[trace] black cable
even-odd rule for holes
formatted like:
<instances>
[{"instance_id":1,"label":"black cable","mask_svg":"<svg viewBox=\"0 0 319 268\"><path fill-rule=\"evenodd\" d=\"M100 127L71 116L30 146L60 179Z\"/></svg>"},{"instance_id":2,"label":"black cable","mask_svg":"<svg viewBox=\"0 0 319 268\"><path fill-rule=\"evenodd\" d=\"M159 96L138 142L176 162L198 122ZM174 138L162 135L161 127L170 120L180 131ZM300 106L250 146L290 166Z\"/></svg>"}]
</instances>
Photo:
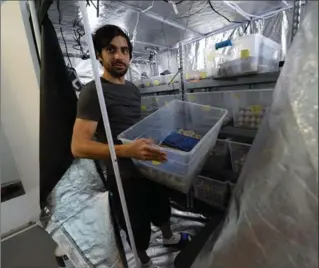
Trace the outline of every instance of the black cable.
<instances>
[{"instance_id":1,"label":"black cable","mask_svg":"<svg viewBox=\"0 0 319 268\"><path fill-rule=\"evenodd\" d=\"M244 30L243 35L245 35L250 24L251 24L251 20L250 22L249 20Z\"/></svg>"},{"instance_id":2,"label":"black cable","mask_svg":"<svg viewBox=\"0 0 319 268\"><path fill-rule=\"evenodd\" d=\"M208 0L208 2L212 10L217 14L225 19L229 22L234 23L241 23L243 22L233 21L229 19L224 15L218 12L213 6L210 0Z\"/></svg>"},{"instance_id":3,"label":"black cable","mask_svg":"<svg viewBox=\"0 0 319 268\"><path fill-rule=\"evenodd\" d=\"M60 31L65 47L66 53L69 63L70 67L73 67L70 59L67 46L63 33L62 27L60 26ZM60 0L58 0L57 3L57 8L59 16L59 24L61 25L61 19L62 21L61 17L60 4Z\"/></svg>"},{"instance_id":4,"label":"black cable","mask_svg":"<svg viewBox=\"0 0 319 268\"><path fill-rule=\"evenodd\" d=\"M88 55L85 53L81 42L81 38L85 35L85 32L83 28L80 24L81 19L76 20L76 18L73 22L73 27L76 28L77 26L77 29L73 29L74 36L73 37L74 40L76 44L73 45L73 49L77 50L81 52L81 58L83 59L87 58Z\"/></svg>"}]
</instances>

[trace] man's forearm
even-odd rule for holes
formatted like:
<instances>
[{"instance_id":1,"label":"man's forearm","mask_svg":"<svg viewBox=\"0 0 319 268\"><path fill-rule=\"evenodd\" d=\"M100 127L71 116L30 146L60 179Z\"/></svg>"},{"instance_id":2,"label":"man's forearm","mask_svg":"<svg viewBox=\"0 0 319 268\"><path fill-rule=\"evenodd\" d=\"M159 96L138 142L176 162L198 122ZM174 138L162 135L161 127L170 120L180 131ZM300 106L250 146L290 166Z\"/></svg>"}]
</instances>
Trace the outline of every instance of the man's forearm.
<instances>
[{"instance_id":1,"label":"man's forearm","mask_svg":"<svg viewBox=\"0 0 319 268\"><path fill-rule=\"evenodd\" d=\"M80 144L72 144L72 152L75 157L80 158L96 159L99 160L104 159L108 159L111 157L110 154L109 146L107 144L94 141L90 140L86 140L88 141L83 141L82 140ZM117 157L123 158L128 157L126 147L125 145L115 145L115 150Z\"/></svg>"}]
</instances>

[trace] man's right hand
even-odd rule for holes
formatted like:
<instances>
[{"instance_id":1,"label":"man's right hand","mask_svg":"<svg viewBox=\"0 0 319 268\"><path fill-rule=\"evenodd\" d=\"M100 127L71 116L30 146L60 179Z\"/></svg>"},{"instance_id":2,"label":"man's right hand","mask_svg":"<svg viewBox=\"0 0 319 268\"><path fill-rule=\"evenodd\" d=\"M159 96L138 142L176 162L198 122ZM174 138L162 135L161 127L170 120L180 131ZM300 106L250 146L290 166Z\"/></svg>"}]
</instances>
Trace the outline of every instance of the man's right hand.
<instances>
[{"instance_id":1,"label":"man's right hand","mask_svg":"<svg viewBox=\"0 0 319 268\"><path fill-rule=\"evenodd\" d=\"M156 161L163 162L167 161L167 157L165 152L161 151L158 147L154 146L154 144L152 140L148 139L139 139L129 144L124 145L126 148L126 153L125 153L127 157L145 161Z\"/></svg>"}]
</instances>

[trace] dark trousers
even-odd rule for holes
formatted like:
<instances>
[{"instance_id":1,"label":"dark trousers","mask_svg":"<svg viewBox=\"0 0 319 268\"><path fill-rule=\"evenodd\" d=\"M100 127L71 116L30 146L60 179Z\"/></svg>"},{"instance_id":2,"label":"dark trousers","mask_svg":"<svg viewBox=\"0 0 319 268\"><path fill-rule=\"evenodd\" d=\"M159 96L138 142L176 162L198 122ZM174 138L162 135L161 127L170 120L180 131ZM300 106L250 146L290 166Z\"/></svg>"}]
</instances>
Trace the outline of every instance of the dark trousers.
<instances>
[{"instance_id":1,"label":"dark trousers","mask_svg":"<svg viewBox=\"0 0 319 268\"><path fill-rule=\"evenodd\" d=\"M164 189L159 185L146 179L140 177L138 178L122 178L124 191L128 209L130 220L137 249L140 250L146 250L149 246L151 231L151 223L158 227L160 227L169 221L171 214L171 210L168 197L167 196ZM111 194L111 202L112 208L122 229L124 229L127 234L127 230L121 204L119 195L114 176L107 176Z\"/></svg>"}]
</instances>

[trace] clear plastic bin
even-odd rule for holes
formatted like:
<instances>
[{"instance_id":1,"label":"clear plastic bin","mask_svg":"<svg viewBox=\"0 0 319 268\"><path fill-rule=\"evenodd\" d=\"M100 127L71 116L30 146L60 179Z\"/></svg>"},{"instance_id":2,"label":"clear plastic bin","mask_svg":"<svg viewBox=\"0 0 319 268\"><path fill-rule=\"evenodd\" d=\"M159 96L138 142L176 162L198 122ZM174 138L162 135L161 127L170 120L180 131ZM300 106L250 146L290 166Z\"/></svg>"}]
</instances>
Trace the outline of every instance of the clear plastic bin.
<instances>
[{"instance_id":1,"label":"clear plastic bin","mask_svg":"<svg viewBox=\"0 0 319 268\"><path fill-rule=\"evenodd\" d=\"M272 71L279 70L278 64L280 60L281 54L281 46L277 43L270 39L263 36L259 34L254 34L250 35L247 35L234 40L232 40L232 46L227 50L227 54L224 56L223 61L219 66L218 72L218 76L232 76L255 73L260 72L268 72Z\"/></svg>"},{"instance_id":2,"label":"clear plastic bin","mask_svg":"<svg viewBox=\"0 0 319 268\"><path fill-rule=\"evenodd\" d=\"M141 88L151 87L153 86L153 82L151 78L143 78L145 79L141 79Z\"/></svg>"},{"instance_id":3,"label":"clear plastic bin","mask_svg":"<svg viewBox=\"0 0 319 268\"><path fill-rule=\"evenodd\" d=\"M161 147L161 149L167 153L168 161L164 163L160 163L152 161L142 161L134 160L136 165L144 175L150 179L185 193L189 191L193 181L201 170L206 160L211 149L215 143L224 118L227 114L227 110L216 108L175 100L161 108L118 136L119 139L125 144L140 138L152 138L158 147L164 139L173 131L178 131L181 129L194 131L202 137L195 147L189 152L184 152L168 148Z\"/></svg>"},{"instance_id":4,"label":"clear plastic bin","mask_svg":"<svg viewBox=\"0 0 319 268\"><path fill-rule=\"evenodd\" d=\"M195 181L194 184L194 188L195 198L206 203L207 204L215 207L225 209L230 195L230 188L228 182L224 181L215 180L215 179L202 176L198 176Z\"/></svg>"},{"instance_id":5,"label":"clear plastic bin","mask_svg":"<svg viewBox=\"0 0 319 268\"><path fill-rule=\"evenodd\" d=\"M211 176L211 174L213 174L215 170L223 170L226 163L229 147L227 140L223 140L217 139L217 140L214 146L210 151L209 155L206 161L200 174L204 176Z\"/></svg>"},{"instance_id":6,"label":"clear plastic bin","mask_svg":"<svg viewBox=\"0 0 319 268\"><path fill-rule=\"evenodd\" d=\"M258 129L262 121L263 117L272 103L273 97L273 89L266 89L264 90L248 90L232 91L230 95L231 97L232 109L232 113L234 120L234 126L236 127L254 129Z\"/></svg>"},{"instance_id":7,"label":"clear plastic bin","mask_svg":"<svg viewBox=\"0 0 319 268\"><path fill-rule=\"evenodd\" d=\"M219 92L209 92L195 93L191 93L185 94L185 101L196 103L203 105L206 105L224 109L228 110L228 114L225 118L224 123L225 124L231 120L232 118L232 111L231 92L233 91L223 91Z\"/></svg>"},{"instance_id":8,"label":"clear plastic bin","mask_svg":"<svg viewBox=\"0 0 319 268\"><path fill-rule=\"evenodd\" d=\"M147 78L133 81L133 82L137 87L142 88L151 87L168 85L171 82L171 80L173 85L179 83L180 81L180 76L179 74L174 78L175 74L171 74L167 75L163 75ZM173 77L174 79L172 82Z\"/></svg>"},{"instance_id":9,"label":"clear plastic bin","mask_svg":"<svg viewBox=\"0 0 319 268\"><path fill-rule=\"evenodd\" d=\"M141 100L141 106L142 118L143 118L149 115L170 102L179 98L179 96L175 94L173 95L153 96L142 97Z\"/></svg>"},{"instance_id":10,"label":"clear plastic bin","mask_svg":"<svg viewBox=\"0 0 319 268\"><path fill-rule=\"evenodd\" d=\"M140 88L142 87L142 80L135 80L131 82L137 87Z\"/></svg>"},{"instance_id":11,"label":"clear plastic bin","mask_svg":"<svg viewBox=\"0 0 319 268\"><path fill-rule=\"evenodd\" d=\"M185 80L189 82L195 82L201 80L208 79L216 76L217 72L217 70L218 69L210 67L212 68L207 68L200 70L190 70L185 72Z\"/></svg>"},{"instance_id":12,"label":"clear plastic bin","mask_svg":"<svg viewBox=\"0 0 319 268\"><path fill-rule=\"evenodd\" d=\"M165 81L165 83L167 86L170 82L170 84L175 84L180 83L180 74L171 74L163 76ZM175 75L175 79L174 77ZM173 82L172 80L173 78Z\"/></svg>"},{"instance_id":13,"label":"clear plastic bin","mask_svg":"<svg viewBox=\"0 0 319 268\"><path fill-rule=\"evenodd\" d=\"M231 158L232 166L233 171L239 174L240 174L241 171L246 161L247 156L251 148L251 145L249 144L240 143L236 142L228 141Z\"/></svg>"}]
</instances>

